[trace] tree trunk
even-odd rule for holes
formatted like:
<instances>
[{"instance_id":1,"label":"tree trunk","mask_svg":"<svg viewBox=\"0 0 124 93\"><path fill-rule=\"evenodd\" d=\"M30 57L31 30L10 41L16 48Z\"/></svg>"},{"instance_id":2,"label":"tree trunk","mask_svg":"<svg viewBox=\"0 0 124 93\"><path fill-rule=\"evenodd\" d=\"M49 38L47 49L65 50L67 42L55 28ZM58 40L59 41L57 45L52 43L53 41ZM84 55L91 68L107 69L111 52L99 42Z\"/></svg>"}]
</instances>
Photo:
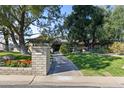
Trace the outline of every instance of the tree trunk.
<instances>
[{"instance_id":1,"label":"tree trunk","mask_svg":"<svg viewBox=\"0 0 124 93\"><path fill-rule=\"evenodd\" d=\"M12 30L11 35L11 37L14 44L17 49L23 54L28 54L27 49L25 45L24 34L22 33L20 33L19 38L19 45L17 42L15 38L14 32Z\"/></svg>"},{"instance_id":2,"label":"tree trunk","mask_svg":"<svg viewBox=\"0 0 124 93\"><path fill-rule=\"evenodd\" d=\"M92 41L92 50L94 48L96 40L95 41L95 36Z\"/></svg>"},{"instance_id":3,"label":"tree trunk","mask_svg":"<svg viewBox=\"0 0 124 93\"><path fill-rule=\"evenodd\" d=\"M25 45L25 42L23 33L21 33L19 37L19 41L20 47L21 50L20 50L22 54L29 54Z\"/></svg>"},{"instance_id":4,"label":"tree trunk","mask_svg":"<svg viewBox=\"0 0 124 93\"><path fill-rule=\"evenodd\" d=\"M21 53L25 54L29 54L28 51L28 50L25 45L24 34L24 30L25 16L25 11L22 10L21 18L20 25L19 38L19 42L21 50Z\"/></svg>"},{"instance_id":5,"label":"tree trunk","mask_svg":"<svg viewBox=\"0 0 124 93\"><path fill-rule=\"evenodd\" d=\"M92 46L91 44L92 50L94 48L96 41L96 31L93 31L92 36Z\"/></svg>"},{"instance_id":6,"label":"tree trunk","mask_svg":"<svg viewBox=\"0 0 124 93\"><path fill-rule=\"evenodd\" d=\"M8 36L8 32L4 30L3 29L3 33L5 42L5 50L8 51L9 51L9 43Z\"/></svg>"},{"instance_id":7,"label":"tree trunk","mask_svg":"<svg viewBox=\"0 0 124 93\"><path fill-rule=\"evenodd\" d=\"M5 39L5 50L8 51L9 51L9 43L8 39L9 38Z\"/></svg>"},{"instance_id":8,"label":"tree trunk","mask_svg":"<svg viewBox=\"0 0 124 93\"><path fill-rule=\"evenodd\" d=\"M20 51L21 50L20 47L17 42L15 38L14 32L12 31L11 30L11 35L10 33L13 43L18 50Z\"/></svg>"}]
</instances>

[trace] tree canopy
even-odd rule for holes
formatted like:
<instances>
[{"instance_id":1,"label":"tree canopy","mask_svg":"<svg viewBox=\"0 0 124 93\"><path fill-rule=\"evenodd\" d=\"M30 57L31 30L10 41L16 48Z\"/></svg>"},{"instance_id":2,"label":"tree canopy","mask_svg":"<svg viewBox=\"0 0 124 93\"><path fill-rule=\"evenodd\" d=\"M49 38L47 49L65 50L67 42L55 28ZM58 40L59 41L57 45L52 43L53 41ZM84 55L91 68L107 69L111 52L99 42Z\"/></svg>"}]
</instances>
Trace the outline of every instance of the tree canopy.
<instances>
[{"instance_id":1,"label":"tree canopy","mask_svg":"<svg viewBox=\"0 0 124 93\"><path fill-rule=\"evenodd\" d=\"M6 42L6 50L8 50L8 39L10 36L16 48L20 51L25 54L27 54L27 48L25 40L25 36L31 36L32 32L31 25L38 27L40 32L41 32L41 36L46 36L50 38L59 38L57 37L65 38L65 35L71 45L74 46L80 45L90 48L88 49L93 49L95 45L100 45L102 46L110 44L115 41L123 41L124 39L124 16L123 18L124 12L124 6L98 6L90 5L84 6L86 5L81 6L77 6L77 5L72 6L72 10L71 14L66 17L65 16L65 15L61 13L61 10L62 6L44 6L20 5L13 5L9 6L5 5L6 6L0 6L0 26L5 28L1 29L4 36L4 38Z\"/></svg>"},{"instance_id":2,"label":"tree canopy","mask_svg":"<svg viewBox=\"0 0 124 93\"><path fill-rule=\"evenodd\" d=\"M105 7L99 6L93 6L89 5L91 6L73 6L73 11L66 19L64 23L65 27L69 32L68 37L68 39L71 43L76 44L76 43L79 44L80 42L84 42L82 44L87 47L90 48L94 48L94 46L98 44L104 46L102 45L106 45L112 43L113 41L122 39L124 35L122 34L124 31L123 32L124 22L124 17L123 19L124 11L124 7L122 6L117 6L112 9L111 6L103 6Z\"/></svg>"},{"instance_id":3,"label":"tree canopy","mask_svg":"<svg viewBox=\"0 0 124 93\"><path fill-rule=\"evenodd\" d=\"M38 25L38 23L42 24L42 26L45 26L46 24L39 20L43 19L47 20L45 19L54 20L50 18L54 18L56 15L58 11L59 13L59 9L58 7L60 6L33 6L29 5L31 6L21 5L15 5L11 6L0 6L0 25L5 26L9 29L10 35L12 39L15 46L23 53L27 53L27 49L25 44L25 40L24 36L26 35L30 35L29 31L30 31L31 28L30 27L31 24L39 26ZM50 16L45 15L46 11L49 15ZM18 40L19 42L16 41Z\"/></svg>"},{"instance_id":4,"label":"tree canopy","mask_svg":"<svg viewBox=\"0 0 124 93\"><path fill-rule=\"evenodd\" d=\"M95 43L96 43L98 38L100 34L99 31L101 29L99 29L102 25L104 20L105 12L105 10L97 6L73 6L73 10L72 14L68 16L65 22L65 25L69 31L68 38L69 36L69 40L71 40L75 42L77 41L80 42L84 42L85 46L91 47L89 46L92 46L93 47Z\"/></svg>"}]
</instances>

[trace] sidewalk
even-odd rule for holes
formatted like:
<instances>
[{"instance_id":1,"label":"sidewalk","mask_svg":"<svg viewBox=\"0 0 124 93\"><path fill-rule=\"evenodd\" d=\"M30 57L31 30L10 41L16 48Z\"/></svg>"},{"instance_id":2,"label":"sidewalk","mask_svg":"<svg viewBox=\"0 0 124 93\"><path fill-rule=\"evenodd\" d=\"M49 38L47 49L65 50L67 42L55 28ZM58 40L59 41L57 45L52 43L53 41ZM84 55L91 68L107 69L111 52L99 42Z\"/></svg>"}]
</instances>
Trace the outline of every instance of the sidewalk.
<instances>
[{"instance_id":1,"label":"sidewalk","mask_svg":"<svg viewBox=\"0 0 124 93\"><path fill-rule=\"evenodd\" d=\"M27 75L0 75L0 85L29 85L31 83L35 76Z\"/></svg>"},{"instance_id":2,"label":"sidewalk","mask_svg":"<svg viewBox=\"0 0 124 93\"><path fill-rule=\"evenodd\" d=\"M79 87L83 88L84 86L84 88L88 87L89 89L89 87L94 88L120 88L124 87L124 77L99 77L91 76L93 77L79 76L28 76L24 75L26 76L20 75L0 75L0 87L15 87L13 88L18 87L24 87L22 88L30 87L28 88L33 87L31 88L36 87L40 88L47 87L68 87L66 88L71 87Z\"/></svg>"}]
</instances>

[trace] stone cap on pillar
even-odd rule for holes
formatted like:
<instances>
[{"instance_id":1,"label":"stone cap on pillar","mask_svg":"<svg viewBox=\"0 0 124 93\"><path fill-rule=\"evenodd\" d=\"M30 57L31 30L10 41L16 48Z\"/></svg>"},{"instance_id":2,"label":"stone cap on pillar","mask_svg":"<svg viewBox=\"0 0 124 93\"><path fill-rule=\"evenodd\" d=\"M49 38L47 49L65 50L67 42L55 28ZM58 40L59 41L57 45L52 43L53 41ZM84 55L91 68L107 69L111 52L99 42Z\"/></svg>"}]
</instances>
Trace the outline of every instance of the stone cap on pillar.
<instances>
[{"instance_id":1,"label":"stone cap on pillar","mask_svg":"<svg viewBox=\"0 0 124 93\"><path fill-rule=\"evenodd\" d=\"M48 46L33 46L32 51L32 53L45 55L49 52L50 47Z\"/></svg>"}]
</instances>

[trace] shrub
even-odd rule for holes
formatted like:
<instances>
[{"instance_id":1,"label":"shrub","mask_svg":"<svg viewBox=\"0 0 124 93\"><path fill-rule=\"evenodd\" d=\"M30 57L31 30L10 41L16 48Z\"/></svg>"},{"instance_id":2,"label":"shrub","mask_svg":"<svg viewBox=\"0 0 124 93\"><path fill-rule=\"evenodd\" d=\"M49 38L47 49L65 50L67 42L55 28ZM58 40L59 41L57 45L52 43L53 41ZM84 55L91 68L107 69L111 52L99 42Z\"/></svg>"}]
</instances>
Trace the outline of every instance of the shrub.
<instances>
[{"instance_id":1,"label":"shrub","mask_svg":"<svg viewBox=\"0 0 124 93\"><path fill-rule=\"evenodd\" d=\"M108 49L104 47L100 47L98 48L99 47L95 48L92 50L91 51L91 52L100 53L108 53Z\"/></svg>"},{"instance_id":2,"label":"shrub","mask_svg":"<svg viewBox=\"0 0 124 93\"><path fill-rule=\"evenodd\" d=\"M20 63L19 66L20 67L28 67L28 65L24 63Z\"/></svg>"},{"instance_id":3,"label":"shrub","mask_svg":"<svg viewBox=\"0 0 124 93\"><path fill-rule=\"evenodd\" d=\"M5 65L5 66L10 67L29 67L31 64L31 60L6 60L4 61Z\"/></svg>"},{"instance_id":4,"label":"shrub","mask_svg":"<svg viewBox=\"0 0 124 93\"><path fill-rule=\"evenodd\" d=\"M65 43L61 45L60 48L60 52L64 54L66 54L70 52L71 52L70 45Z\"/></svg>"},{"instance_id":5,"label":"shrub","mask_svg":"<svg viewBox=\"0 0 124 93\"><path fill-rule=\"evenodd\" d=\"M20 60L17 62L21 63L18 65L21 67L29 67L31 65L32 61L30 60Z\"/></svg>"},{"instance_id":6,"label":"shrub","mask_svg":"<svg viewBox=\"0 0 124 93\"><path fill-rule=\"evenodd\" d=\"M118 42L114 42L109 48L109 49L111 53L124 54L124 43Z\"/></svg>"},{"instance_id":7,"label":"shrub","mask_svg":"<svg viewBox=\"0 0 124 93\"><path fill-rule=\"evenodd\" d=\"M13 60L10 65L10 67L18 67L18 62L15 60Z\"/></svg>"},{"instance_id":8,"label":"shrub","mask_svg":"<svg viewBox=\"0 0 124 93\"><path fill-rule=\"evenodd\" d=\"M5 60L4 62L5 66L10 66L11 62L11 60Z\"/></svg>"}]
</instances>

